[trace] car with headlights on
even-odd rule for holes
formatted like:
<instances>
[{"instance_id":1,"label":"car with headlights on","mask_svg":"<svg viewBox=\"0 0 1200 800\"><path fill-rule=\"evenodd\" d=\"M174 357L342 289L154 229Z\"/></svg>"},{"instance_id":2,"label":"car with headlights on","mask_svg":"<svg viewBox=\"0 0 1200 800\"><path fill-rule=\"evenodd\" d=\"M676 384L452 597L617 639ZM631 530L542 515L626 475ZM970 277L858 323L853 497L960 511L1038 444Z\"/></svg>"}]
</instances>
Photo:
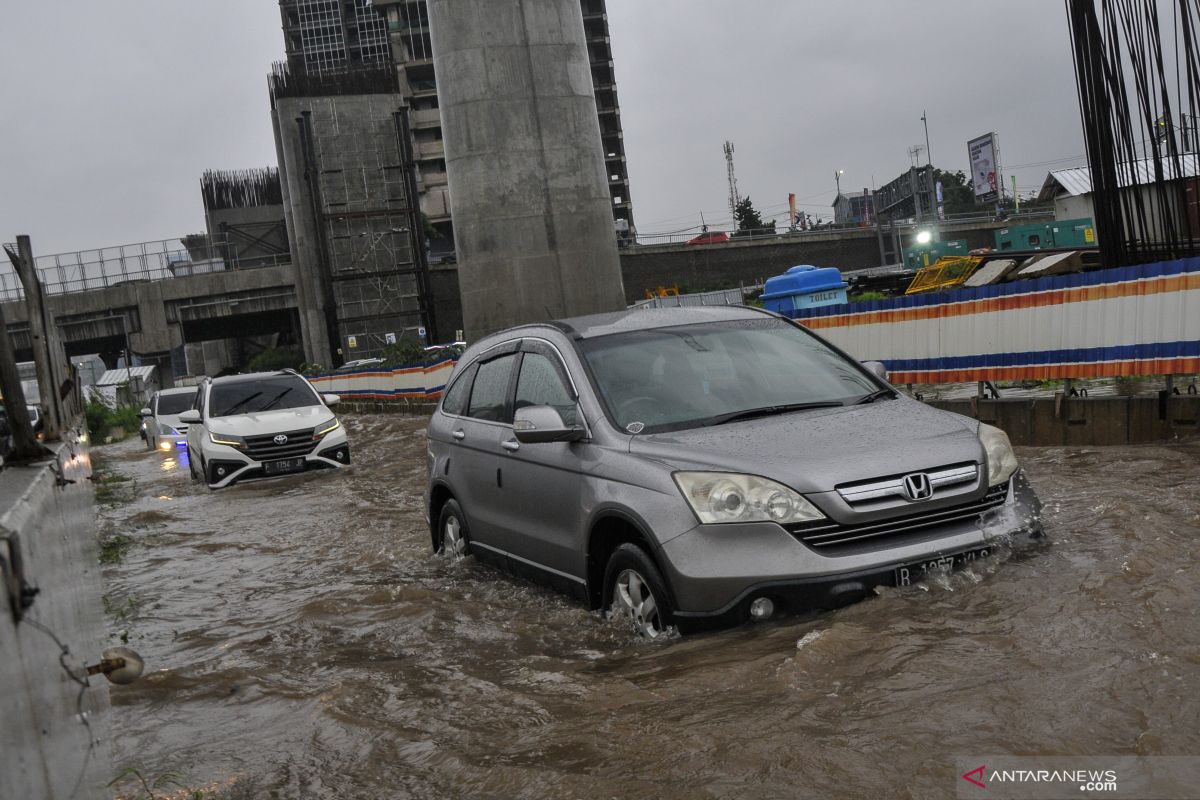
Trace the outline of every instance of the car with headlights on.
<instances>
[{"instance_id":1,"label":"car with headlights on","mask_svg":"<svg viewBox=\"0 0 1200 800\"><path fill-rule=\"evenodd\" d=\"M330 407L340 402L337 395L318 393L305 378L291 369L274 372L239 374L205 379L197 388L194 407L179 417L186 426L189 467L193 480L203 481L211 489L218 489L246 479L278 476L326 468L342 468L351 463L347 434Z\"/></svg>"},{"instance_id":2,"label":"car with headlights on","mask_svg":"<svg viewBox=\"0 0 1200 800\"><path fill-rule=\"evenodd\" d=\"M148 449L159 449L170 451L178 447L186 447L186 439L188 426L179 419L180 415L192 408L196 394L196 387L192 386L157 391L152 396L147 406L141 409L143 437Z\"/></svg>"},{"instance_id":3,"label":"car with headlights on","mask_svg":"<svg viewBox=\"0 0 1200 800\"><path fill-rule=\"evenodd\" d=\"M1040 506L1002 430L924 404L891 388L881 363L861 364L791 319L757 309L728 307L633 310L524 326L487 336L469 347L460 360L428 425L427 515L434 550L454 557L468 555L560 588L628 623L645 636L766 619L780 613L835 607L872 595L875 587L913 584L932 571L951 570L987 556L1001 543L1041 535Z\"/></svg>"}]
</instances>

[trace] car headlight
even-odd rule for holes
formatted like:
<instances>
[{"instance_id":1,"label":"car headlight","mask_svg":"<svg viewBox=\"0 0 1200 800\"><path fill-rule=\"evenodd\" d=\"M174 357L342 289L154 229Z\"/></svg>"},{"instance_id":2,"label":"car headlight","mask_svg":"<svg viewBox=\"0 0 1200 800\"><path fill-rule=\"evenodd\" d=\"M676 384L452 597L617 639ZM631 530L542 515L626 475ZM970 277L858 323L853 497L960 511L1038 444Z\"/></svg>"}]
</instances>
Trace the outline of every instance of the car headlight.
<instances>
[{"instance_id":1,"label":"car headlight","mask_svg":"<svg viewBox=\"0 0 1200 800\"><path fill-rule=\"evenodd\" d=\"M218 434L210 431L209 435L211 443L230 446L241 449L246 446L243 438L238 436L223 434Z\"/></svg>"},{"instance_id":2,"label":"car headlight","mask_svg":"<svg viewBox=\"0 0 1200 800\"><path fill-rule=\"evenodd\" d=\"M336 417L315 430L313 439L319 439L340 427L340 422Z\"/></svg>"},{"instance_id":3,"label":"car headlight","mask_svg":"<svg viewBox=\"0 0 1200 800\"><path fill-rule=\"evenodd\" d=\"M676 472L673 476L682 493L701 522L706 524L740 522L771 521L784 524L824 519L824 515L802 496L786 486L757 476L732 473L708 472Z\"/></svg>"},{"instance_id":4,"label":"car headlight","mask_svg":"<svg viewBox=\"0 0 1200 800\"><path fill-rule=\"evenodd\" d=\"M995 427L981 423L979 427L978 435L986 453L988 468L988 486L995 486L1007 481L1017 469L1019 465L1008 436L1005 432Z\"/></svg>"}]
</instances>

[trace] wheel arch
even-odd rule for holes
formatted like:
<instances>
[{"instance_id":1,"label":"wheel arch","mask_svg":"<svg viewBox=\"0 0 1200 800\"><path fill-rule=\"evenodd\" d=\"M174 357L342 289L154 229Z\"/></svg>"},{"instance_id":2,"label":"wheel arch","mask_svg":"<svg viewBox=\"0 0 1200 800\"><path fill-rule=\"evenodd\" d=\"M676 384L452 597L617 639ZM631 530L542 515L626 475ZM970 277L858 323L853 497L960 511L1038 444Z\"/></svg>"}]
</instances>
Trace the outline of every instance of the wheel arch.
<instances>
[{"instance_id":1,"label":"wheel arch","mask_svg":"<svg viewBox=\"0 0 1200 800\"><path fill-rule=\"evenodd\" d=\"M609 559L618 546L628 543L637 545L643 549L662 575L671 602L674 607L674 595L670 580L662 564L661 554L654 538L649 532L649 527L635 514L621 508L605 508L597 511L589 523L586 554L586 580L587 600L590 608L597 609L603 605L604 575Z\"/></svg>"}]
</instances>

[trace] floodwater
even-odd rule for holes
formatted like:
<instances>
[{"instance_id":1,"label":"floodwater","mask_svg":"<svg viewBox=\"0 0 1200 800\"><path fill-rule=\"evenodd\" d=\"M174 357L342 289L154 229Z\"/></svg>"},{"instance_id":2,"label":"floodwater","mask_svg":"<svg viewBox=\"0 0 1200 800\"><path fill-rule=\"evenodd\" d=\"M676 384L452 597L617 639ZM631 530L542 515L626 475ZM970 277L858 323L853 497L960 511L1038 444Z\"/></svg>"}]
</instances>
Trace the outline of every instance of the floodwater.
<instances>
[{"instance_id":1,"label":"floodwater","mask_svg":"<svg viewBox=\"0 0 1200 800\"><path fill-rule=\"evenodd\" d=\"M189 786L236 786L240 795L297 798L620 797L941 797L955 794L956 759L979 754L1200 755L1200 442L1141 447L1022 449L1019 455L1044 501L1050 543L986 560L965 571L833 612L664 642L643 643L563 596L504 576L468 558L455 564L432 556L420 498L424 472L423 419L391 416L346 417L356 460L354 469L303 475L212 492L191 484L178 456L147 452L138 441L97 449L98 461L131 477L130 501L103 508L100 529L134 539L121 561L104 569L113 640L124 634L147 661L147 678L112 690L116 766L136 766L147 779L174 773Z\"/></svg>"}]
</instances>

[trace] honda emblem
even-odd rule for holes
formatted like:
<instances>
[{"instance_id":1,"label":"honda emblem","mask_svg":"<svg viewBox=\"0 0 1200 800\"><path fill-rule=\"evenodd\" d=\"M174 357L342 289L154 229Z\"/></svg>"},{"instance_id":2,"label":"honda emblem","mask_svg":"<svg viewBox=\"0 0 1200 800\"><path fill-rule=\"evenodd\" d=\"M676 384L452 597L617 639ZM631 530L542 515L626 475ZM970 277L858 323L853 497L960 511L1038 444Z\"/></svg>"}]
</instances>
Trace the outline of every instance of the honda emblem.
<instances>
[{"instance_id":1,"label":"honda emblem","mask_svg":"<svg viewBox=\"0 0 1200 800\"><path fill-rule=\"evenodd\" d=\"M931 483L927 474L923 473L915 473L903 477L903 483L906 495L910 501L924 500L931 497L933 492Z\"/></svg>"}]
</instances>

